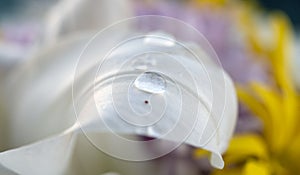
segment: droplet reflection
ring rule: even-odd
[[[134,82],[135,87],[140,90],[150,93],[154,93],[155,94],[160,93],[164,93],[166,89],[166,82],[163,76],[158,73],[152,72],[145,72],[138,76]]]

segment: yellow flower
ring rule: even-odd
[[[291,175],[300,173],[300,131],[299,122],[300,118],[299,113],[300,102],[299,93],[295,90],[290,75],[290,63],[293,39],[292,32],[289,22],[283,13],[277,12],[273,13],[261,21],[261,18],[257,19],[253,14],[258,14],[257,10],[253,11],[253,6],[240,6],[238,13],[239,21],[246,38],[249,42],[249,49],[251,49],[261,58],[266,58],[270,64],[271,70],[270,74],[274,83],[269,85],[254,82],[247,85],[237,85],[238,95],[240,102],[246,105],[263,123],[263,129],[262,133],[249,133],[241,135],[236,135],[232,140],[227,151],[224,156],[225,164],[224,170],[214,170],[213,175],[233,175],[237,174],[248,175]]]

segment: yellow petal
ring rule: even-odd
[[[270,19],[274,33],[274,43],[275,45],[273,49],[271,50],[270,55],[271,60],[273,64],[274,72],[275,77],[278,83],[283,90],[290,91],[293,89],[291,78],[289,77],[290,73],[289,74],[290,68],[290,60],[292,56],[292,43],[293,45],[292,36],[292,31],[290,23],[288,19],[283,13],[277,12],[271,15]]]
[[[262,119],[264,126],[264,133],[269,146],[271,147],[271,151],[279,153],[282,152],[289,143],[293,136],[297,128],[297,123],[299,123],[299,119],[297,113],[297,105],[296,92],[293,92],[293,94],[287,94],[279,93],[279,91],[273,87],[268,87],[262,84],[252,82],[250,86],[251,92],[249,92],[244,89],[238,88],[238,94],[240,98],[241,102],[245,103],[255,115]]]
[[[236,168],[231,168],[220,170],[215,170],[210,174],[213,175],[241,175],[242,169],[238,167],[234,167]]]
[[[289,170],[295,174],[299,173],[300,171],[299,163],[300,161],[300,134],[299,132],[298,136],[294,137],[289,147],[290,148],[286,150],[285,156],[287,157],[283,162],[286,167],[289,167]]]
[[[270,128],[264,128],[269,130],[266,132],[272,134],[268,136],[269,146],[270,146],[274,149],[273,151],[275,152],[283,148],[283,146],[285,143],[285,132],[289,129],[286,122],[282,107],[282,102],[280,96],[280,94],[273,89],[267,87],[261,84],[255,83],[251,83],[251,87],[260,100],[263,104],[268,114],[268,118],[263,122],[270,123]]]
[[[209,5],[211,7],[220,7],[224,6],[227,2],[229,0],[197,0],[196,3],[197,1],[200,6],[205,6]]]
[[[196,149],[194,152],[194,156],[197,157],[206,157],[211,154],[211,153],[203,149]]]
[[[267,119],[268,115],[267,111],[266,111],[261,104],[261,102],[256,99],[251,93],[250,91],[245,88],[241,86],[237,85],[236,87],[237,91],[237,94],[240,101],[244,104],[258,117],[263,121],[265,121]]]
[[[242,175],[270,175],[271,173],[271,172],[267,163],[264,162],[251,160],[252,161],[248,161],[245,166],[243,170]]]
[[[245,135],[238,135],[234,137],[231,141],[228,149],[224,156],[225,164],[232,164],[237,163],[248,160],[250,158],[251,158],[255,157],[259,159],[266,160],[268,159],[268,154],[267,149],[265,143],[261,137],[257,135],[252,134],[249,134]]]
[[[245,88],[241,86],[237,85],[236,87],[237,91],[237,94],[240,101],[242,103],[247,107],[248,107],[251,112],[263,122],[264,128],[264,132],[266,136],[266,138],[271,138],[272,132],[272,126],[270,122],[269,121],[269,115],[267,111],[262,104],[262,102],[257,99],[250,91]]]

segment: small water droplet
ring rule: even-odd
[[[135,87],[139,89],[140,90],[150,93],[162,93],[165,91],[166,87],[166,82],[163,76],[157,73],[153,72],[145,72],[138,76],[134,82]]]

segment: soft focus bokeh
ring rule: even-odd
[[[275,1],[267,0],[259,1],[225,0],[136,0],[124,1],[119,10],[105,7],[96,0],[88,6],[80,6],[81,0],[75,0],[63,8],[57,8],[58,0],[44,0],[40,1],[30,0],[0,0],[0,80],[6,78],[21,65],[29,61],[31,57],[41,49],[59,42],[61,38],[81,32],[96,31],[120,19],[119,13],[129,14],[123,18],[141,15],[155,15],[168,16],[179,19],[193,26],[205,36],[215,50],[224,68],[233,79],[238,93],[239,105],[239,114],[235,134],[226,153],[224,155],[225,167],[222,171],[211,168],[207,160],[207,152],[187,146],[183,146],[165,157],[160,158],[159,165],[162,174],[196,174],[233,175],[237,174],[248,175],[295,175],[300,174],[300,74],[300,40],[299,36],[300,16],[300,1]],[[6,145],[0,141],[0,152],[7,149]],[[0,123],[0,133],[5,131],[5,126]],[[77,9],[75,14],[67,11],[73,8]]]

